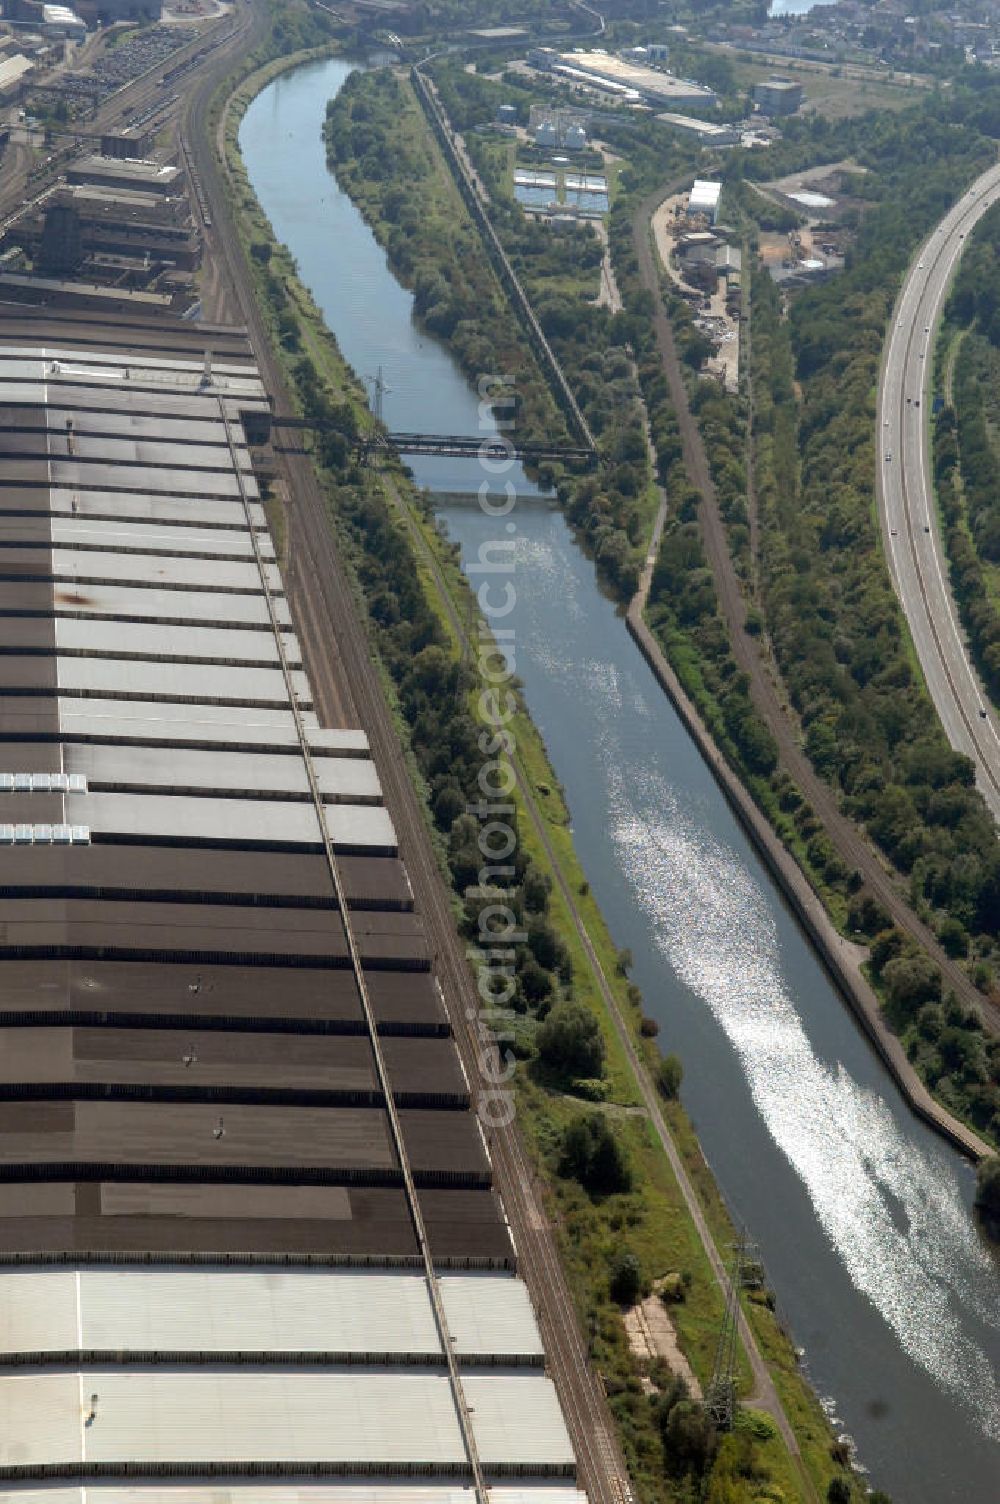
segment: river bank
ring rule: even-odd
[[[561,1093],[548,1090],[526,1070],[519,1078],[519,1118],[544,1173],[581,1312],[591,1323],[600,1312],[597,1358],[606,1375],[619,1374],[625,1397],[637,1371],[608,1297],[605,1271],[618,1240],[613,1228],[622,1215],[621,1207],[581,1203],[580,1194],[557,1173],[552,1147],[579,1107]],[[679,1187],[650,1142],[642,1118],[614,1117],[635,1169],[635,1188],[628,1217],[631,1240],[649,1270],[687,1269],[689,1291],[674,1315],[688,1352],[707,1383],[723,1302],[713,1272],[697,1244]],[[541,743],[527,721],[521,717],[519,742],[544,805],[549,847],[526,836],[526,850],[533,861],[545,862],[559,842],[561,867],[570,864],[562,893],[574,892],[574,906],[587,912],[587,931],[619,996],[623,1015],[630,1018],[638,1049],[642,1047],[637,1010],[613,944],[573,855],[567,816]],[[282,313],[295,319],[305,353],[321,360],[325,380],[340,383],[337,391],[355,405],[363,389],[334,354],[336,348],[307,294],[276,247],[257,265],[282,268]],[[821,1412],[797,1377],[795,1355],[766,1312],[773,1359],[787,1369],[785,1384],[793,1386],[797,1416],[821,1483],[838,1471],[829,1455],[829,1435]],[[601,1003],[582,949],[573,964],[578,995],[601,1019],[608,1045],[609,1094],[604,1110],[632,1109],[639,1101],[631,1069]],[[693,1179],[706,1197],[709,1217],[724,1239],[733,1233],[689,1127],[677,1108],[677,1133]],[[761,1467],[794,1498],[802,1496],[778,1438],[762,1418],[756,1435],[739,1443],[752,1446]],[[648,1477],[648,1454],[657,1434],[655,1412],[648,1406],[638,1415],[622,1411],[623,1434],[639,1478]],[[247,223],[247,245],[258,245],[265,226],[258,214]],[[569,911],[555,910],[560,933],[571,935],[573,924]],[[231,156],[230,169],[241,198],[241,163]],[[388,478],[388,489],[406,488],[406,478],[397,472]],[[658,1497],[670,1480],[663,1476],[651,1497]],[[241,100],[253,91],[251,83],[241,89]],[[814,1497],[812,1486],[803,1483],[806,1498]],[[225,139],[233,140],[232,126],[226,126]],[[293,364],[300,354],[285,349]],[[428,571],[417,569],[425,587]]]
[[[852,944],[839,932],[802,871],[715,742],[694,703],[687,696],[673,668],[644,618],[655,554],[648,558],[638,589],[626,612],[627,628],[680,717],[730,804],[850,1007],[915,1114],[929,1124],[959,1151],[975,1162],[993,1154],[993,1148],[934,1100],[912,1067],[897,1036],[886,1026],[880,1001],[860,970],[867,950]]]
[[[729,799],[851,1007],[915,1112],[964,1154],[977,1161],[993,1152],[990,1145],[933,1097],[911,1063],[898,1037],[888,1027],[880,1000],[860,968],[866,953],[840,933],[798,862],[789,853],[762,810],[748,792],[740,776],[712,738],[703,718],[685,694],[681,703],[674,692],[684,693],[655,636],[640,628],[640,615],[629,609],[630,628],[692,732]],[[331,161],[341,164],[349,191],[359,204],[397,270],[409,268],[412,281],[413,235],[418,233],[395,200],[391,212],[399,218],[399,225],[387,216],[387,193],[398,198],[399,190],[383,181],[375,185],[362,182],[358,163],[330,139],[331,126],[349,130],[350,116],[335,108],[327,118],[327,143]],[[478,206],[475,188],[447,139],[448,159],[467,204]],[[379,118],[366,94],[364,122],[368,140],[379,137]],[[468,368],[468,346],[479,326],[470,326],[456,350],[463,368]],[[422,224],[416,250],[422,255],[433,238],[432,225]],[[396,95],[391,141],[398,145],[401,131],[400,100]],[[412,131],[406,130],[407,151],[415,151]],[[405,226],[404,240],[410,249],[404,252],[399,236],[400,226]],[[440,138],[440,122],[435,115],[430,122]],[[445,327],[440,333],[452,343]],[[733,633],[744,635],[742,624]],[[406,120],[413,125],[412,110]]]
[[[770,951],[769,927],[776,922],[783,950],[794,950],[801,973],[788,996],[811,1015],[808,1026],[812,1035],[822,1030],[821,1073],[817,1076],[817,1062],[800,1060],[801,1082],[778,1071],[773,1084],[781,1083],[784,1096],[783,1120],[774,1115],[782,1104],[738,1043],[740,1067],[725,1038],[731,1023],[723,995],[706,992],[693,971],[681,991],[664,971],[664,957],[674,956],[674,931],[661,933],[647,905],[655,896],[652,890],[641,901],[642,907],[629,908],[642,891],[634,888],[635,874],[617,869],[620,851],[605,844],[618,822],[602,813],[608,767],[601,760],[587,771],[582,790],[573,767],[573,756],[587,749],[588,734],[576,723],[585,698],[574,669],[568,682],[574,686],[572,699],[558,698],[559,681],[545,680],[545,689],[539,689],[544,664],[526,663],[535,681],[533,708],[543,719],[545,735],[572,803],[577,844],[584,841],[584,861],[620,941],[628,944],[636,956],[635,974],[649,1000],[646,1007],[662,1018],[671,1046],[680,1048],[689,1065],[684,1095],[698,1116],[699,1130],[708,1141],[713,1167],[723,1172],[727,1193],[762,1241],[766,1263],[787,1314],[791,1304],[793,1326],[818,1366],[820,1381],[843,1402],[838,1406],[862,1444],[862,1453],[883,1479],[882,1456],[900,1464],[902,1453],[879,1444],[878,1432],[886,1429],[865,1419],[863,1392],[855,1397],[860,1377],[866,1390],[904,1396],[907,1415],[941,1414],[942,1398],[936,1382],[921,1381],[919,1397],[916,1391],[912,1341],[917,1329],[910,1327],[911,1308],[923,1302],[925,1332],[927,1311],[938,1308],[932,1286],[925,1283],[929,1259],[949,1282],[958,1270],[972,1269],[973,1255],[951,1211],[945,1214],[942,1197],[965,1201],[969,1194],[967,1186],[960,1198],[953,1168],[922,1141],[917,1151],[914,1134],[901,1121],[891,1129],[879,1097],[893,1094],[840,1023],[841,1008],[821,973],[814,975],[787,923],[777,910],[761,930],[759,919],[748,933],[743,920],[733,915],[720,932],[703,935],[703,962],[721,965],[728,978],[729,957],[720,951],[720,942],[727,930],[742,936],[746,947],[740,967],[745,974],[749,966],[761,1003],[768,1001],[778,982],[760,973],[761,960],[754,952]],[[258,133],[254,140],[255,169],[268,193],[284,235],[295,243],[297,261],[311,285],[321,290],[329,320],[350,334],[352,364],[366,372],[384,358],[401,369],[400,344],[412,341],[412,333],[396,329],[382,343],[372,343],[373,321],[351,323],[359,282],[375,298],[376,325],[387,316],[387,302],[397,296],[386,283],[374,288],[372,268],[355,265],[354,230],[340,216],[347,211],[335,205],[338,272],[332,282],[325,278],[331,230],[322,228],[327,212],[316,207],[332,191],[324,170],[317,178],[301,218],[275,153],[275,180],[267,178],[265,138]],[[565,636],[566,622],[548,621],[518,637],[531,658],[535,649],[551,651],[558,639],[560,652],[591,652],[601,660],[618,632],[606,603],[591,599],[592,581],[588,566],[581,574],[573,564],[573,580],[546,590],[545,601],[561,598],[569,607],[580,592],[588,593],[587,613],[582,617],[572,608],[573,631],[578,635],[590,615],[603,626],[590,646]],[[644,749],[640,765],[648,770],[660,761],[664,744],[671,748],[671,761],[664,765],[668,777],[674,765],[697,784],[698,792],[683,795],[682,808],[701,819],[708,797],[703,781],[671,729],[661,730],[652,744]],[[943,1459],[935,1466],[909,1467],[904,1497],[919,1500],[924,1474],[935,1504],[948,1497],[949,1479],[962,1473],[957,1457],[976,1453],[975,1442],[963,1442],[960,1453],[949,1450],[949,1431],[943,1439]],[[549,556],[550,539],[561,550],[561,519],[536,510],[520,519],[527,553],[521,567],[525,571],[538,541],[537,565]],[[856,1280],[869,1291],[876,1310],[894,1314],[894,1334],[862,1329],[872,1323],[873,1312],[858,1304]],[[699,907],[711,895],[679,873],[670,883],[698,897],[687,923],[692,937],[703,934]],[[939,1220],[950,1250],[945,1258],[940,1238],[927,1239],[926,1211],[914,1197],[918,1185],[941,1214]],[[889,1186],[914,1225],[894,1246],[889,1236]],[[298,152],[304,150],[296,127],[297,116],[269,99],[268,130],[273,137],[274,110],[290,129],[281,128],[281,140],[292,139]],[[427,381],[418,392],[398,391],[390,398],[397,406],[396,427],[421,426],[406,417],[410,401],[427,401]],[[634,670],[624,660],[588,679],[591,687],[586,708],[595,716],[603,699],[591,692],[603,683],[604,673],[634,678]],[[614,740],[629,729],[618,711],[613,719],[590,719],[590,741],[597,729]],[[613,761],[639,788],[649,779],[632,767],[632,749],[622,746]],[[654,842],[645,839],[648,855],[659,861],[659,842],[673,842],[680,832],[663,827],[658,815]],[[837,1122],[833,1135],[824,1135],[823,1155],[814,1161],[810,1155],[820,1123]],[[319,79],[314,86],[307,78],[281,96],[290,100],[322,91]],[[924,1429],[929,1437],[941,1421],[914,1428],[907,1422],[907,1446],[911,1453]],[[856,1113],[861,1104],[855,1093],[854,1081],[864,1082],[863,1092],[873,1093],[868,1117]],[[713,853],[706,869],[721,878],[732,858]],[[663,719],[661,709],[643,693],[644,717],[659,724]],[[475,521],[468,508],[448,520],[455,530]],[[736,1002],[746,981],[735,972],[726,984]],[[846,1061],[847,1078],[839,1082],[827,1073],[836,1060]],[[883,1267],[884,1289],[867,1285],[867,1271]],[[799,1060],[802,1047],[784,1034],[780,1035],[791,1060]],[[649,877],[661,905],[670,896],[655,872]],[[805,1095],[812,1094],[814,1123],[796,1116],[805,1103]],[[819,1211],[826,1232],[817,1239],[809,1224]],[[356,295],[346,309],[338,291],[350,284]],[[855,1359],[858,1350],[867,1353],[864,1376],[857,1374]],[[782,1214],[770,1229],[768,1205],[780,1205]],[[853,1213],[870,1201],[864,1222],[853,1223]],[[823,1157],[829,1162],[829,1180],[817,1177]],[[309,140],[316,129],[316,116],[310,128],[307,111],[302,117]],[[709,998],[713,1017],[723,1026],[720,1033],[705,1010],[704,998]],[[746,1068],[754,1085],[749,1096],[740,1070]],[[526,589],[533,584],[534,565],[521,577]],[[936,1360],[929,1349],[922,1359],[934,1373]],[[837,1262],[845,1256],[851,1273],[847,1281]],[[809,1186],[810,1207],[800,1194],[805,1183]],[[898,1339],[904,1343],[906,1356],[892,1346]],[[653,815],[635,812],[643,825]],[[553,721],[553,710],[557,697],[561,711]],[[421,359],[426,350],[423,341],[417,340]],[[568,553],[558,567],[570,568]],[[931,1330],[936,1332],[940,1318],[935,1316]],[[945,1407],[950,1428],[953,1412]],[[448,402],[459,402],[449,391]],[[905,1249],[906,1275],[901,1261]],[[823,1327],[822,1346],[817,1332]]]

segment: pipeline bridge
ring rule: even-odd
[[[597,448],[584,444],[520,442],[500,434],[488,433],[479,436],[389,431],[381,429],[358,434],[353,440],[354,457],[368,464],[380,452],[392,450],[401,455],[433,454],[456,457],[471,457],[494,463],[515,459],[530,462],[550,460],[583,465],[591,469],[598,464]],[[297,416],[273,414],[264,418],[264,428],[320,432],[334,425],[319,420]],[[250,442],[266,442],[270,433],[263,431],[250,437]]]
[[[502,436],[487,434],[477,437],[420,433],[388,432],[384,434],[365,434],[357,439],[355,447],[361,457],[368,458],[380,449],[391,448],[404,455],[430,454],[479,458],[496,463],[514,459],[529,461],[555,460],[581,463],[591,466],[597,462],[596,450],[583,445],[532,443],[518,443]]]

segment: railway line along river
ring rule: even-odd
[[[663,1046],[685,1061],[684,1099],[733,1214],[747,1224],[815,1385],[834,1408],[873,1479],[900,1504],[992,1504],[1000,1493],[1000,1270],[972,1221],[973,1170],[910,1114],[759,860],[557,510],[531,503],[516,508],[516,606],[511,617],[526,697],[566,792],[580,856],[618,945],[630,948],[648,1011],[660,1021]],[[347,358],[361,376],[385,371],[385,420],[396,430],[476,434],[479,402],[444,349],[413,325],[411,296],[393,279],[379,246],[327,169],[320,132],[326,104],[355,64],[335,59],[306,65],[269,83],[245,115],[239,140],[250,179],[278,237],[287,244]],[[412,462],[419,481],[438,492],[474,492],[482,476],[474,461],[427,457]],[[440,501],[440,516],[468,559],[498,525],[470,504]],[[515,471],[519,492],[533,488]]]

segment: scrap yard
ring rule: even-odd
[[[140,1504],[185,1477],[189,1496],[245,1504],[279,1499],[477,1504],[627,1504],[627,1476],[523,1146],[513,1126],[485,1128],[475,1108],[482,1077],[477,995],[415,792],[309,458],[271,443],[272,414],[292,410],[232,222],[207,111],[214,88],[264,32],[264,9],[253,3],[183,31],[176,47],[157,42],[155,64],[100,91],[42,155],[28,123],[0,163],[1,607],[7,630],[0,662],[0,846],[2,853],[0,1147],[0,1501],[27,1487],[59,1503]]]

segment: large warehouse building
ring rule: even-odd
[[[266,395],[243,334],[127,314],[109,328],[89,316],[7,308],[0,317],[0,599],[7,651],[0,657],[0,1354],[0,1504],[469,1504],[489,1486],[493,1504],[582,1504],[570,1442],[452,1032],[364,732],[339,720],[306,675],[244,428],[268,416]]]
[[[712,90],[697,83],[640,63],[633,62],[605,51],[572,51],[555,55],[550,67],[554,71],[578,75],[598,88],[607,87],[610,92],[631,91],[647,103],[656,107],[677,110],[692,108],[712,109],[717,105],[717,97]]]

